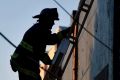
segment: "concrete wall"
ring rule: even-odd
[[[101,78],[101,79],[96,76],[101,75],[103,75],[100,77],[106,76],[101,74],[103,74],[102,72],[100,75],[100,73],[107,65],[108,69],[108,77],[110,77],[106,80],[112,80],[112,54],[111,50],[107,48],[108,47],[112,49],[113,35],[113,4],[113,0],[94,0],[94,3],[91,10],[86,23],[85,26],[86,29],[91,33],[98,39],[104,43],[105,44],[103,44],[97,40],[87,32],[83,30],[83,31],[79,39],[79,74],[78,72],[79,76],[78,75],[79,80],[105,80]],[[108,46],[106,48],[105,45],[107,45]]]
[[[95,36],[108,46],[109,48],[106,47],[102,44],[96,40],[94,40],[93,52],[92,57],[92,63],[91,67],[92,79],[95,79],[93,78],[100,74],[101,71],[107,66],[108,66],[108,80],[112,80],[113,75],[112,72],[113,74],[112,69],[112,64],[113,66],[112,61],[113,54],[112,51],[109,49],[112,49],[113,43],[113,0],[98,0],[97,3],[98,11],[96,15],[96,20],[94,28],[95,29],[94,32]]]

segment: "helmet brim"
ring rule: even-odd
[[[36,15],[34,16],[32,17],[34,18],[41,18],[41,15]],[[60,20],[59,19],[58,17],[56,17],[52,19],[56,20]]]

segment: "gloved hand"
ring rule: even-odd
[[[70,31],[71,27],[70,27],[66,29],[61,31],[61,33],[64,38],[67,37],[67,36]]]

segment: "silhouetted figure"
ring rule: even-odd
[[[36,24],[33,25],[30,29],[26,31],[22,40],[16,49],[14,53],[11,57],[10,63],[11,63],[12,70],[15,72],[18,71],[19,75],[19,80],[41,80],[39,68],[40,67],[39,62],[40,61],[41,61],[46,64],[50,65],[52,61],[49,57],[47,53],[45,53],[46,47],[46,45],[53,45],[57,43],[61,43],[60,42],[65,36],[66,38],[68,31],[69,33],[70,28],[67,29],[60,32],[56,34],[57,33],[52,34],[51,31],[52,27],[54,24],[54,20],[59,20],[58,15],[57,8],[46,8],[42,10],[40,14],[33,17],[33,18],[37,18],[38,19]]]

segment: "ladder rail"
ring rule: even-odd
[[[68,57],[64,66],[62,70],[62,72],[63,74],[65,70],[70,59],[75,46],[77,45],[78,41],[78,39],[84,27],[84,25],[89,14],[91,8],[94,1],[95,0],[91,0],[90,5],[88,8],[88,11],[85,16],[79,31],[78,32],[77,36],[75,40],[75,43],[73,45]],[[79,8],[80,12],[82,11],[80,10]],[[79,23],[78,23],[79,25],[81,24]],[[61,77],[63,75],[62,73]],[[84,0],[84,1],[85,1],[86,0]],[[82,7],[83,7],[83,6],[82,5]]]
[[[73,32],[75,24],[80,22],[78,22],[79,15],[81,11],[82,7],[86,0],[81,0],[79,3],[78,9],[77,14],[76,12],[74,19],[72,16],[73,22],[71,26],[71,29],[68,35],[68,37],[70,37],[72,32]]]

